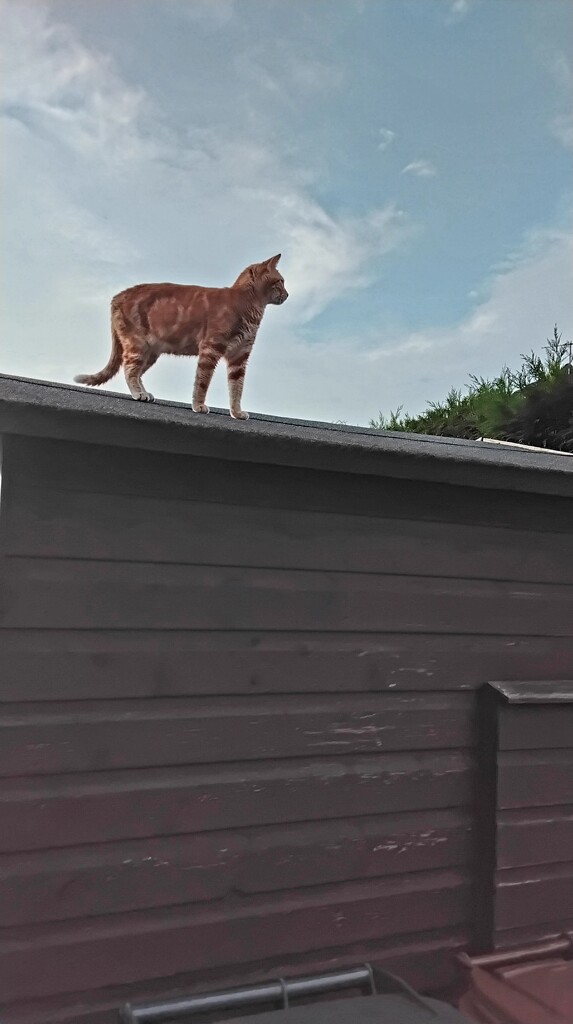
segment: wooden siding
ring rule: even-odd
[[[1,513],[0,762],[0,986],[5,1024],[111,1024],[121,1000],[378,959],[420,987],[441,986],[449,979],[451,952],[473,939],[472,878],[476,839],[472,807],[475,779],[475,690],[487,680],[573,677],[573,500],[220,461],[53,441],[6,437]],[[506,857],[520,845],[525,796],[540,776],[561,804],[573,804],[561,751],[507,749]],[[565,810],[553,826],[565,838],[572,824]],[[508,910],[507,929],[518,926]]]

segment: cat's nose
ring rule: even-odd
[[[282,302],[286,301],[286,300],[288,297],[288,293],[285,289],[283,293],[282,300]]]

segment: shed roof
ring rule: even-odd
[[[312,468],[354,474],[422,480],[483,488],[508,489],[573,497],[573,459],[557,453],[458,439],[376,430],[358,426],[281,418],[253,413],[248,421],[234,421],[223,410],[213,410],[209,416],[194,414],[189,404],[170,402],[139,403],[122,394],[0,374],[0,432],[211,457],[230,460]]]

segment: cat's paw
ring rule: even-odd
[[[249,420],[249,413],[239,410],[236,411],[230,410],[230,414],[231,418],[242,420]]]
[[[147,392],[143,392],[138,395],[133,396],[136,401],[149,402],[154,402],[155,400],[153,395]]]
[[[209,407],[204,404],[199,404],[201,405],[193,405],[192,407],[194,412],[197,413],[201,413],[208,414],[210,410],[209,411]]]

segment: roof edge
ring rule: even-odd
[[[477,441],[380,431],[366,428],[255,415],[248,421],[235,421],[219,410],[208,416],[194,414],[189,404],[161,402],[151,404],[135,402],[127,395],[0,374],[0,433],[138,448],[230,460],[312,468],[335,472],[414,479],[481,488],[508,489],[573,497],[573,461],[563,459],[561,453],[543,453]]]

